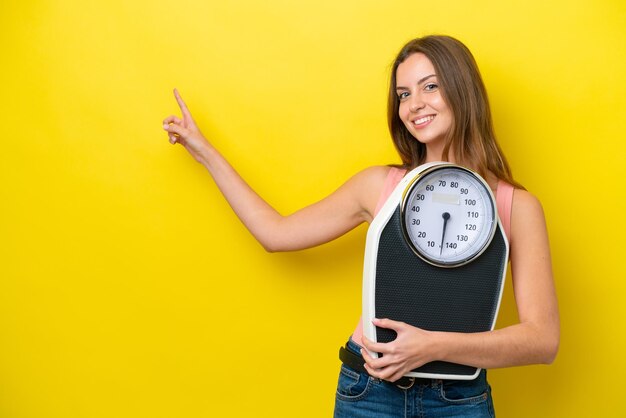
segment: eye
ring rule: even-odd
[[[425,91],[434,91],[438,89],[438,84],[434,83],[429,83],[425,85],[424,88]]]
[[[398,95],[399,100],[401,100],[406,99],[409,95],[409,93],[405,91],[404,92],[400,92]]]

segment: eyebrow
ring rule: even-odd
[[[432,77],[436,76],[436,74],[430,74],[420,79],[417,83],[418,85],[422,83],[428,79]],[[396,90],[408,90],[408,87],[398,86],[397,85]]]

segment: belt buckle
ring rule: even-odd
[[[415,377],[409,377],[410,382],[408,385],[404,386],[400,384],[395,385],[401,389],[406,390],[407,390],[414,386],[415,381]]]

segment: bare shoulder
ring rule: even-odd
[[[513,199],[513,210],[515,218],[523,218],[527,216],[539,216],[543,218],[543,208],[538,198],[528,191],[521,189],[515,189]]]
[[[353,176],[347,183],[354,194],[356,199],[360,202],[360,206],[364,214],[364,219],[369,223],[373,217],[377,203],[384,186],[387,177],[391,169],[389,166],[373,166],[364,169]]]
[[[354,177],[360,180],[371,184],[375,184],[379,183],[382,185],[385,181],[388,174],[392,167],[386,166],[372,166],[367,168],[366,168],[356,174]]]
[[[531,243],[536,234],[543,235],[546,233],[546,223],[543,208],[538,198],[528,191],[520,189],[515,189],[513,198],[511,220],[511,232],[512,234],[511,241]]]
[[[346,183],[350,188],[356,189],[360,192],[367,190],[369,190],[375,193],[379,189],[381,191],[391,167],[387,166],[371,166],[358,172],[349,179]]]

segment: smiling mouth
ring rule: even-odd
[[[430,116],[425,116],[415,120],[412,122],[414,125],[415,126],[423,125],[431,121],[435,118],[435,115],[428,115]]]

